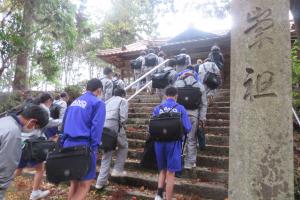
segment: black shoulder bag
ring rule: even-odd
[[[162,106],[160,108],[165,113],[161,113],[161,114],[150,119],[149,128],[149,132],[152,139],[152,140],[157,141],[172,141],[181,140],[184,133],[183,128],[183,126],[181,120],[181,113],[176,113],[171,111],[179,105],[177,104],[174,106],[167,112],[166,113]]]
[[[201,100],[202,94],[199,88],[197,87],[193,87],[197,82],[196,80],[192,85],[187,85],[187,84],[184,78],[183,80],[185,85],[184,87],[178,87],[178,97],[177,102],[182,105],[187,109],[190,110],[194,110],[198,108],[202,101]]]
[[[47,179],[50,183],[58,184],[62,182],[73,180],[81,180],[88,172],[91,166],[91,149],[89,146],[85,145],[76,146],[72,147],[68,147],[64,148],[59,145],[60,141],[58,141],[58,144],[54,151],[50,152],[47,157],[45,166]],[[63,121],[63,128],[65,123],[66,115],[68,110],[67,108]],[[84,139],[79,137],[78,138],[74,138],[74,140],[79,139]],[[91,135],[89,138],[91,144]]]

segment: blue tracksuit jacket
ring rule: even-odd
[[[105,103],[98,98],[91,92],[87,92],[75,100],[69,107],[67,111],[67,114],[65,118],[64,127],[64,139],[71,138],[74,140],[77,138],[86,138],[90,141],[90,145],[94,151],[97,149],[101,141],[102,134],[106,111],[105,107]]]
[[[155,148],[157,163],[159,170],[167,170],[173,172],[181,171],[181,159],[182,141],[178,140],[179,141],[163,142],[155,142]],[[188,116],[187,112],[183,106],[179,104],[178,105],[178,106],[173,109],[172,112],[177,112],[181,113],[181,117],[184,129],[184,133],[187,134],[191,131],[192,127],[191,123]],[[174,99],[168,98],[165,102],[154,108],[153,115],[154,116],[158,116],[160,113],[169,111],[171,109],[177,104]],[[160,106],[164,108],[164,112],[160,107]]]

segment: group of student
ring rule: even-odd
[[[82,177],[75,179],[70,179],[70,184],[68,196],[68,200],[81,200],[85,199],[93,180],[96,178],[96,167],[97,155],[106,129],[117,134],[116,142],[117,150],[116,161],[111,174],[113,176],[125,176],[124,166],[128,151],[128,144],[124,126],[128,117],[128,103],[126,99],[125,85],[118,74],[113,75],[112,69],[108,67],[103,70],[104,77],[96,78],[87,81],[86,92],[68,105],[68,97],[67,93],[62,93],[55,99],[48,93],[44,93],[30,103],[26,104],[20,112],[11,114],[0,119],[0,200],[4,199],[6,191],[14,177],[20,175],[25,167],[34,167],[36,172],[33,181],[32,192],[29,198],[35,200],[48,196],[50,192],[41,190],[40,186],[43,179],[45,160],[38,161],[27,159],[25,155],[24,144],[31,139],[45,136],[50,141],[54,141],[63,149],[80,150],[72,147],[86,146],[89,153],[89,162],[88,169]],[[186,155],[184,165],[184,169],[190,169],[196,166],[197,149],[197,128],[205,126],[207,107],[207,94],[213,95],[212,91],[206,83],[207,74],[212,73],[220,77],[220,71],[216,63],[208,59],[195,70],[197,66],[190,65],[191,61],[190,56],[186,54],[186,50],[182,49],[180,54],[159,70],[148,77],[147,81],[153,80],[154,74],[166,72],[167,83],[164,87],[156,88],[159,95],[163,102],[153,110],[153,118],[159,118],[162,113],[180,113],[180,134],[186,135]],[[167,200],[172,199],[175,172],[181,172],[182,137],[178,137],[171,141],[162,141],[158,139],[155,143],[156,159],[159,171],[158,192],[155,200],[163,199],[163,192],[165,187]],[[113,149],[103,151],[100,170],[95,187],[97,189],[102,189],[108,182]],[[141,55],[152,57],[143,59],[141,73],[145,73],[163,61],[163,51],[157,57],[154,51],[150,50],[148,55],[141,51]],[[196,99],[190,106],[179,105],[187,99],[180,96],[180,89],[189,86],[196,89],[201,96],[196,95]],[[136,78],[142,75],[135,72]],[[165,125],[161,125],[159,129],[163,129]],[[57,168],[64,168],[60,164]],[[151,126],[149,130],[151,135]]]
[[[208,57],[204,62],[198,60],[196,65],[191,65],[191,57],[186,53],[186,49],[181,49],[180,54],[172,58],[164,65],[155,72],[149,75],[152,81],[152,89],[155,88],[162,103],[156,107],[155,106],[149,126],[149,131],[155,143],[155,152],[158,170],[159,170],[158,189],[155,200],[163,200],[163,191],[166,191],[166,200],[172,200],[175,174],[181,172],[182,168],[189,170],[196,167],[197,153],[197,144],[199,129],[203,129],[206,123],[206,116],[208,104],[213,102],[213,97],[217,89],[221,84],[221,74],[224,64],[224,59],[219,47],[214,45]],[[161,50],[157,57],[156,65],[147,66],[149,55],[155,54],[152,49],[148,54],[142,53],[136,60],[142,60],[142,69],[153,68],[164,61],[164,54]],[[184,165],[182,166],[182,161],[183,149],[185,152]],[[140,75],[140,72],[135,74],[137,79]]]
[[[9,112],[8,116],[0,118],[0,200],[5,199],[5,193],[11,182],[15,177],[21,175],[24,168],[28,167],[35,169],[35,174],[33,180],[32,191],[29,198],[31,200],[35,200],[43,198],[49,195],[50,191],[46,190],[41,190],[41,185],[45,170],[45,160],[30,159],[27,155],[27,144],[41,138],[59,145],[64,148],[80,145],[88,145],[91,149],[91,163],[88,173],[79,180],[71,181],[70,189],[68,199],[84,199],[90,187],[91,181],[96,177],[96,160],[98,149],[101,139],[103,127],[115,130],[119,134],[117,139],[118,145],[117,162],[111,175],[119,176],[122,175],[125,161],[127,157],[128,145],[125,132],[124,125],[128,117],[128,104],[125,98],[126,94],[124,89],[125,85],[118,74],[113,74],[112,68],[106,67],[103,72],[104,76],[99,79],[93,79],[87,82],[86,93],[70,103],[68,94],[64,92],[59,95],[54,99],[50,93],[43,93],[34,99],[30,98],[26,99],[25,103],[17,111]],[[102,157],[101,168],[96,187],[100,189],[107,183],[112,155],[112,151],[108,152],[104,152]]]

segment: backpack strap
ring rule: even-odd
[[[177,104],[173,106],[167,113],[169,113],[175,108],[179,105]]]
[[[206,70],[205,62],[203,65],[205,73],[207,72],[207,68]]]

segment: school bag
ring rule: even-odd
[[[59,119],[60,116],[60,112],[62,107],[59,105],[55,103],[54,103],[50,106],[49,111],[50,109],[50,117],[54,119]]]
[[[48,152],[53,151],[56,146],[56,142],[52,141],[48,141],[43,137],[37,137],[39,138],[34,138],[28,139],[24,141],[24,146],[23,151],[24,159],[27,160],[31,161],[32,160],[40,162],[45,161],[47,156]]]
[[[198,87],[194,87],[195,84],[197,84],[197,81],[194,82],[190,85],[187,84],[185,79],[182,79],[184,83],[184,86],[182,87],[177,87],[178,93],[177,103],[181,104],[182,105],[187,109],[189,110],[193,110],[198,109],[201,103],[202,93]]]
[[[145,66],[149,67],[153,67],[157,65],[158,65],[158,57],[153,53],[148,54],[145,58]]]
[[[130,64],[132,69],[136,69],[137,70],[142,68],[143,61],[140,57],[136,59],[130,61]]]
[[[173,141],[180,140],[184,134],[183,127],[181,119],[181,113],[175,112],[171,112],[179,105],[177,104],[171,108],[167,113],[162,106],[160,106],[160,110],[164,111],[163,112],[157,116],[155,116],[150,119],[149,126],[149,130],[150,136],[153,141]]]
[[[116,149],[117,145],[117,141],[118,133],[115,131],[104,126],[102,134],[102,138],[101,143],[99,148],[103,150],[105,152],[112,151]]]
[[[146,141],[144,149],[140,163],[140,167],[147,170],[156,170],[158,169],[157,165],[155,149],[155,145],[153,140],[149,137]]]
[[[73,180],[81,180],[88,172],[91,166],[91,152],[90,147],[84,145],[80,145],[82,146],[78,146],[63,148],[56,148],[54,151],[49,153],[45,164],[47,180],[51,183],[58,184],[62,182]]]
[[[176,64],[180,66],[184,66],[186,62],[187,57],[186,56],[185,54],[180,54],[176,56],[175,55]]]
[[[203,66],[204,68],[205,73],[206,71],[204,78],[203,83],[207,85],[208,88],[212,90],[216,89],[221,85],[221,81],[220,76],[217,75],[217,74],[206,70],[205,63]]]
[[[160,72],[154,73],[152,76],[152,88],[162,89],[165,88],[169,85],[169,77],[170,71],[162,71]]]

